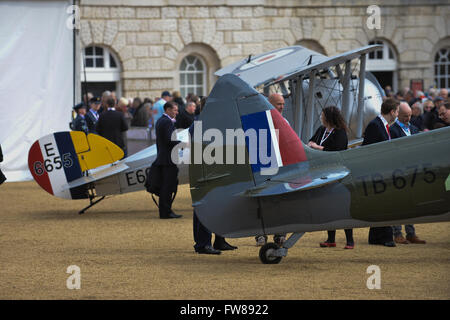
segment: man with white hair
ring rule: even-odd
[[[393,139],[408,136],[419,133],[419,129],[415,126],[410,123],[412,112],[410,107],[407,102],[401,102],[399,107],[399,111],[398,116],[394,124],[390,128],[391,139]],[[393,229],[394,241],[399,244],[406,244],[410,243],[421,244],[425,244],[426,242],[418,238],[418,237],[415,233],[414,225],[405,225],[406,239],[402,236],[402,225],[392,227]]]
[[[443,98],[444,100],[444,101],[448,99],[448,90],[446,88],[442,88],[441,90],[440,88],[439,95],[439,96]]]
[[[419,102],[415,102],[411,107],[412,114],[411,118],[410,123],[417,127],[420,130],[418,131],[423,131],[424,129],[423,116],[422,117],[423,109],[423,104]]]

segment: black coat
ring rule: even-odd
[[[412,124],[418,128],[420,132],[424,130],[424,120],[423,115],[418,115],[420,116],[412,116],[410,122]]]
[[[177,116],[176,119],[175,127],[178,129],[185,129],[190,127],[194,120],[195,115],[193,113],[192,115],[188,113],[185,109],[182,109]]]
[[[382,121],[379,117],[377,117],[371,121],[366,128],[364,134],[364,139],[362,145],[367,145],[384,141],[389,140],[389,136],[384,125]]]
[[[99,135],[109,140],[117,145],[125,151],[125,142],[122,133],[129,129],[124,116],[123,113],[113,110],[108,110],[102,113],[101,113],[96,126],[96,130]]]
[[[391,127],[390,125],[390,130],[391,138],[393,139],[402,137],[406,136],[405,132],[402,129],[397,123],[394,123]],[[410,130],[411,134],[415,134],[419,133],[419,129],[415,126],[411,124],[410,125]]]
[[[437,107],[433,107],[430,111],[423,114],[424,123],[424,127],[430,130],[436,129],[441,127],[446,126],[446,124],[443,120],[439,118],[438,111]]]
[[[157,157],[155,161],[155,165],[161,165],[165,166],[169,165],[173,166],[174,164],[171,158],[171,154],[173,147],[181,141],[172,141],[171,139],[173,131],[175,131],[175,127],[171,120],[164,114],[156,123],[155,129],[156,137],[157,153]]]
[[[322,146],[324,147],[323,151],[338,151],[347,149],[348,141],[347,135],[345,129],[334,129],[327,139],[323,142]],[[319,145],[326,129],[324,126],[320,126],[310,140],[318,144]]]

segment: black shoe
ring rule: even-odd
[[[183,216],[181,215],[176,214],[173,212],[169,213],[168,215],[160,216],[160,219],[165,219],[180,218]]]
[[[390,241],[385,243],[384,242],[384,246],[389,247],[396,247],[396,245],[394,241]]]
[[[213,248],[214,246],[214,249],[223,251],[230,250],[234,250],[238,248],[236,246],[231,245],[225,241],[224,241],[221,243],[220,244],[215,242]]]
[[[215,254],[217,255],[221,254],[221,251],[215,249],[210,246],[205,246],[205,247],[197,249],[195,251],[200,254]]]

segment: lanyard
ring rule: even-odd
[[[320,143],[320,146],[322,146],[323,142],[330,136],[334,129],[335,128],[330,129],[332,130],[328,132],[328,135],[327,132],[326,127]]]

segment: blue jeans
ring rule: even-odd
[[[405,231],[407,236],[415,236],[415,230],[414,225],[405,225]],[[393,231],[394,237],[402,236],[402,227],[401,225],[399,226],[393,226]]]

